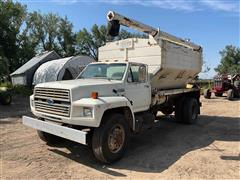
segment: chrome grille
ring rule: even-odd
[[[70,115],[70,106],[71,108],[70,99],[70,95],[69,90],[63,89],[43,88],[35,88],[34,93],[34,97],[35,107],[36,111],[46,113],[50,115],[56,115],[60,116],[69,117]]]
[[[34,96],[35,98],[48,99],[50,98],[54,100],[58,100],[68,102],[70,102],[69,90],[63,89],[44,88],[35,88],[34,92]]]

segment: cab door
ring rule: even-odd
[[[128,72],[126,81],[125,86],[125,95],[129,100],[133,106],[134,113],[135,112],[136,112],[148,110],[151,102],[151,87],[148,79],[147,72],[147,66],[143,64],[134,63],[130,63],[130,67],[128,68]]]

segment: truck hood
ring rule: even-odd
[[[69,80],[52,82],[42,83],[35,86],[36,87],[48,88],[65,89],[69,89],[71,93],[71,97],[72,101],[78,100],[84,97],[89,97],[91,96],[91,92],[98,92],[99,96],[114,96],[117,94],[113,93],[113,89],[118,89],[123,87],[123,82],[119,81],[110,80],[104,79],[76,79],[74,80]]]

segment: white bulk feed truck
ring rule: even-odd
[[[108,27],[108,36],[118,36],[120,25],[126,26],[148,34],[149,39],[133,38],[110,42],[99,48],[99,61],[95,63],[90,63],[75,80],[62,81],[38,84],[34,89],[34,94],[30,96],[30,104],[32,113],[37,117],[35,118],[23,116],[23,124],[31,127],[37,129],[38,135],[43,141],[54,144],[59,143],[65,139],[68,139],[91,147],[96,158],[101,162],[110,163],[120,159],[123,155],[127,147],[130,133],[137,133],[154,125],[156,115],[158,110],[167,115],[174,113],[176,121],[184,123],[194,123],[200,113],[200,90],[195,86],[189,87],[185,86],[201,71],[202,63],[202,48],[192,42],[186,41],[154,28],[110,11],[107,16],[109,22]]]

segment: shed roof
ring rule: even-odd
[[[67,62],[71,59],[73,58],[71,57],[66,57],[68,58],[63,58],[55,60],[50,61],[43,64],[36,70],[34,77],[34,81],[36,81],[36,78],[44,77],[48,76],[48,78],[50,78],[55,81],[57,80],[57,75],[58,77],[59,72]]]
[[[53,58],[51,59],[57,59],[61,57],[54,51],[48,51],[50,52],[45,52],[41,54],[36,56],[31,59],[26,63],[19,68],[14,72],[11,75],[11,76],[16,75],[22,74],[29,70],[30,69],[34,66],[41,62],[42,61],[46,58],[51,55]]]

